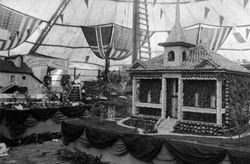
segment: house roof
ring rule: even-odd
[[[0,72],[16,73],[32,74],[33,74],[31,68],[29,67],[28,66],[26,63],[22,62],[21,67],[17,67],[12,61],[4,60],[0,60]]]
[[[198,46],[190,48],[189,50],[189,54],[186,61],[184,61],[181,65],[177,66],[164,66],[164,54],[158,56],[149,60],[150,61],[139,61],[142,62],[145,69],[143,70],[194,70],[198,70],[209,69],[213,70],[217,69],[217,70],[221,69],[231,71],[250,73],[250,71],[245,68],[242,66],[237,64],[222,56],[221,55],[208,50],[201,45],[198,45]],[[132,65],[131,70],[135,69]]]

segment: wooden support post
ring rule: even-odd
[[[166,116],[166,78],[163,77],[162,80],[161,95],[161,102],[162,106],[161,113],[161,117],[163,120]]]
[[[183,118],[182,114],[183,100],[183,80],[184,79],[180,78],[178,80],[178,113],[177,111],[178,117],[177,115],[178,119],[178,120],[182,120]]]
[[[222,106],[222,81],[218,80],[216,80],[216,111],[217,109],[216,114],[216,122],[218,125],[222,125],[222,112],[221,114]]]
[[[133,46],[132,51],[133,49],[132,58],[132,65],[137,59],[138,61],[138,54],[139,34],[138,35],[139,29],[139,25],[138,18],[139,20],[139,15],[138,11],[139,5],[138,6],[139,1],[135,0],[134,0],[133,7]]]
[[[137,112],[136,108],[135,103],[137,99],[137,81],[134,77],[132,80],[132,115],[136,115],[137,113]]]

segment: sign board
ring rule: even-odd
[[[67,71],[68,69],[68,60],[67,60],[52,58],[39,57],[33,56],[25,56],[24,59],[24,61],[28,66],[33,67],[44,66],[48,66],[54,68],[65,70]]]

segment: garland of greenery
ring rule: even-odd
[[[184,106],[195,106],[195,93],[198,93],[199,95],[199,102],[198,100],[199,107],[204,108],[212,108],[210,107],[211,99],[211,95],[215,95],[216,91],[216,81],[212,80],[207,80],[203,81],[199,80],[184,80],[184,86],[183,90],[184,94]]]
[[[141,102],[147,102],[148,100],[148,93],[150,92],[151,99],[151,103],[160,103],[161,87],[161,80],[157,79],[141,79],[140,82],[140,87],[138,88],[139,92],[138,98],[140,101]]]
[[[212,123],[216,123],[216,114],[200,113],[188,112],[184,112],[183,116],[183,120],[189,120],[196,121],[200,121]]]
[[[234,75],[230,75],[228,76],[229,84],[229,101],[230,117],[230,126],[236,126],[236,124],[242,125],[249,121],[248,120],[247,116],[249,111],[243,111],[244,107],[245,104],[250,101],[250,77],[246,76]]]
[[[138,109],[139,114],[147,115],[156,116],[161,116],[161,109],[155,108],[140,107]]]

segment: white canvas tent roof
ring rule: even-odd
[[[104,64],[104,60],[96,57],[89,48],[86,40],[81,29],[81,26],[97,25],[102,24],[113,23],[132,28],[132,24],[133,4],[132,0],[72,0],[63,12],[63,19],[58,19],[56,23],[36,52],[42,54],[67,59],[71,61],[85,61],[86,57],[90,55],[89,62],[93,63]],[[250,36],[246,38],[247,29],[250,29],[250,2],[243,0],[181,0],[181,23],[183,27],[191,26],[199,23],[216,26],[230,26],[234,27],[218,52],[232,60],[243,59],[250,60]],[[10,55],[23,54],[27,54],[35,42],[44,27],[60,4],[64,0],[0,0],[0,5],[7,7],[16,11],[42,20],[41,24],[33,34],[23,43],[10,51]],[[158,43],[166,41],[167,33],[173,26],[175,18],[175,6],[176,0],[148,0],[148,4],[150,31],[156,32],[152,36],[151,41],[153,57],[163,52],[163,48],[158,46]],[[131,64],[131,57],[121,61],[111,61],[111,65],[127,64]],[[239,43],[233,33],[239,32],[245,41],[244,43]],[[209,12],[205,19],[204,12],[205,8],[209,8]],[[1,50],[0,55],[7,56],[8,52]],[[219,22],[221,17],[223,17],[223,22]],[[247,5],[244,7],[244,2]]]

